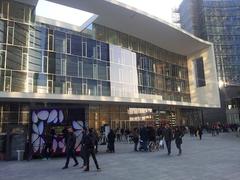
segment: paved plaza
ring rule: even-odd
[[[15,161],[5,162],[4,161],[0,162],[0,180],[74,180],[78,179],[95,180],[175,180],[219,180],[240,179],[240,138],[235,137],[233,134],[221,134],[220,136],[214,137],[205,134],[202,141],[185,135],[183,141],[183,152],[182,156],[177,156],[177,150],[174,143],[172,143],[173,149],[171,156],[167,156],[166,150],[162,150],[158,152],[151,152],[147,153],[141,152],[133,152],[133,144],[120,143],[116,144],[116,154],[110,154],[104,153],[105,147],[100,148],[102,152],[97,157],[102,169],[102,172],[97,172],[91,158],[91,163],[90,172],[84,172],[78,167],[71,167],[73,165],[73,161],[70,162],[70,169],[63,170],[61,169],[64,165],[66,159],[62,158],[52,159],[48,161],[38,160],[33,160],[29,162],[24,161],[20,162]],[[80,158],[77,159],[81,162]]]

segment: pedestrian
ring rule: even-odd
[[[107,137],[108,139],[108,150],[107,151],[111,153],[114,153],[115,151],[115,145],[114,147],[115,139],[115,134],[113,130],[111,129]]]
[[[116,133],[118,143],[119,142],[121,141],[121,132],[119,128],[117,128]]]
[[[71,156],[75,162],[74,167],[78,165],[79,164],[76,157],[75,152],[75,150],[76,136],[73,132],[72,128],[69,128],[67,131],[65,142],[66,150],[66,161],[65,166],[61,169],[67,169],[68,167],[69,162],[70,158]]]
[[[171,153],[171,143],[173,136],[172,131],[169,125],[170,124],[166,124],[164,132],[164,137],[167,148],[168,154],[169,156]]]
[[[125,131],[122,127],[120,131],[121,133],[121,141],[123,141],[124,133]]]
[[[137,148],[139,140],[139,135],[137,127],[136,129],[135,127],[132,134],[133,138],[134,146],[134,151],[138,151]]]
[[[43,160],[48,160],[50,158],[52,151],[52,147],[53,139],[55,135],[55,130],[53,129],[51,129],[49,134],[49,132],[46,133],[45,145],[44,150],[44,156],[45,156]]]
[[[164,149],[164,145],[163,141],[164,135],[164,127],[161,125],[157,130],[157,134],[159,138],[159,148]]]
[[[82,132],[82,139],[80,145],[81,143],[80,157],[81,157],[83,161],[83,165],[80,167],[81,169],[86,167],[87,163],[86,162],[86,148],[84,144],[83,143],[86,136],[86,128],[84,128]]]
[[[95,129],[91,129],[93,130],[93,133],[95,137],[95,145],[94,143],[95,147],[95,153],[98,153],[98,146],[99,136],[96,130]]]
[[[199,139],[202,140],[202,136],[203,132],[201,127],[199,127],[198,130]]]
[[[178,155],[181,155],[182,153],[181,145],[182,143],[182,138],[184,135],[183,131],[178,127],[177,126],[174,134],[174,137],[176,145],[176,147],[177,147],[179,151]]]
[[[145,127],[141,128],[140,133],[140,137],[141,145],[139,149],[140,150],[144,150],[146,153],[148,150],[147,144],[148,140],[148,135],[147,128],[144,126]]]
[[[95,138],[94,134],[93,133],[92,129],[89,129],[88,133],[87,134],[83,140],[83,143],[85,147],[86,153],[86,169],[85,167],[84,171],[89,171],[89,165],[90,155],[91,155],[94,161],[95,165],[98,171],[99,170],[100,170],[95,154],[94,146]]]

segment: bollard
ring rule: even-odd
[[[16,150],[17,154],[17,159],[18,161],[22,161],[23,160],[24,150]]]

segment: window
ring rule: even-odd
[[[48,73],[48,56],[43,56],[43,67],[42,72],[47,73]]]
[[[48,80],[48,93],[53,93],[53,80]]]
[[[87,57],[87,42],[82,42],[82,55],[83,57]]]
[[[93,64],[93,79],[98,79],[98,65],[97,64]]]
[[[34,47],[35,43],[35,31],[34,30],[30,30],[29,36],[30,42],[29,43],[30,47]]]
[[[203,58],[201,57],[197,59],[194,62],[194,68],[195,72],[196,84],[197,87],[201,87],[206,86],[205,78],[204,69]]]
[[[82,77],[83,75],[83,68],[82,70],[83,66],[83,62],[82,61],[78,61],[78,77]]]
[[[87,95],[87,83],[85,81],[82,85],[82,93],[83,95]]]
[[[5,76],[4,85],[4,90],[7,92],[11,92],[11,83],[12,79],[11,76]]]
[[[48,39],[48,43],[49,41],[48,46],[48,50],[53,51],[54,47],[54,36],[50,34],[49,33]]]
[[[0,54],[0,68],[5,68],[5,63],[6,55],[6,51],[2,51],[1,49]]]
[[[28,54],[27,53],[23,53],[22,57],[21,70],[28,70]]]
[[[13,44],[14,36],[14,27],[12,27],[8,26],[8,44]]]
[[[69,53],[70,55],[71,51],[71,39],[69,38],[67,38],[67,53]]]
[[[96,47],[96,57],[97,59],[101,59],[101,47],[102,46],[98,45]]]
[[[102,96],[102,84],[98,84],[97,87],[97,94],[98,96]]]
[[[110,67],[108,66],[107,65],[106,70],[107,80],[110,80]]]
[[[62,75],[66,75],[66,59],[61,59],[61,73]]]

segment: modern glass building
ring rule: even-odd
[[[107,124],[112,128],[128,128],[139,127],[143,124],[154,125],[165,123],[184,125],[201,124],[201,119],[196,119],[199,108],[208,107],[216,108],[220,107],[216,68],[212,44],[197,38],[150,15],[115,1],[94,1],[82,0],[78,2],[71,0],[54,1],[63,5],[94,13],[93,17],[86,22],[79,26],[37,15],[36,12],[37,0],[31,0],[27,1],[21,0],[12,1],[8,0],[0,0],[0,131],[3,135],[1,142],[6,142],[6,149],[0,144],[0,153],[4,152],[7,158],[14,158],[16,149],[24,149],[24,145],[29,141],[28,148],[34,154],[41,154],[45,141],[45,135],[50,129],[54,128],[59,137],[54,140],[54,152],[57,154],[63,152],[61,132],[64,127],[73,127],[78,136],[79,144],[81,138],[80,131],[84,125],[99,130],[102,126]]]
[[[218,76],[219,86],[221,91],[222,97],[222,110],[224,113],[221,118],[215,115],[218,114],[223,114],[215,111],[213,117],[217,121],[224,120],[225,112],[226,111],[225,107],[227,107],[227,112],[229,107],[233,107],[230,102],[236,97],[239,96],[236,92],[240,90],[240,56],[239,52],[240,38],[240,1],[236,0],[184,0],[179,8],[180,16],[180,20],[182,28],[190,32],[199,37],[208,41],[213,42]],[[240,123],[240,118],[239,113],[227,113],[227,118],[228,123]]]

